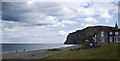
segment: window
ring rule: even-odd
[[[118,39],[116,36],[116,41],[117,43]]]
[[[101,37],[101,42],[104,42],[104,37]]]
[[[109,37],[110,42],[112,42],[112,37]]]
[[[116,37],[114,35],[114,43],[116,41]]]
[[[101,32],[101,42],[104,42],[104,32]]]
[[[96,34],[93,38],[94,42],[96,42],[96,36],[97,38]]]
[[[96,42],[96,38],[94,36],[93,38],[94,42]]]
[[[97,37],[95,34],[95,39]]]
[[[101,37],[104,37],[104,32],[101,32]]]
[[[115,35],[119,35],[119,32],[115,32]]]
[[[112,35],[112,32],[109,32],[110,35]]]
[[[114,42],[117,42],[118,41],[118,37],[117,36],[115,37],[114,35]]]

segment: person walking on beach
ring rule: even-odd
[[[16,53],[18,52],[17,50]]]
[[[25,52],[25,49],[24,50]]]

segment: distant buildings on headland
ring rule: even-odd
[[[93,39],[95,43],[96,46],[102,46],[107,44],[112,43],[120,42],[120,28],[119,30],[118,26],[116,22],[115,27],[111,28],[104,28],[100,30],[94,35]]]
[[[104,26],[94,26],[88,27],[84,29],[80,30],[78,30],[75,32],[69,33],[69,35],[68,35],[66,40],[65,43],[66,44],[85,44],[87,42],[88,43],[89,41],[89,45],[98,46],[103,46],[107,44],[112,43],[120,42],[120,30],[117,23],[116,23],[114,27]]]

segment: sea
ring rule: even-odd
[[[65,47],[74,46],[71,44],[2,44],[2,55],[4,53],[8,53],[17,52],[15,51],[20,52],[21,52],[25,50],[26,51],[38,50],[49,49],[58,48]]]

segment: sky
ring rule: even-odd
[[[115,23],[118,22],[118,4],[117,0],[113,0],[112,2],[91,2],[93,1],[87,2],[35,2],[31,0],[32,1],[24,2],[4,2],[0,3],[0,6],[2,3],[2,9],[0,11],[0,15],[2,10],[2,14],[0,17],[0,23],[2,23],[2,25],[0,25],[1,28],[2,26],[2,30],[0,33],[2,33],[2,43],[64,43],[68,34],[77,30],[80,30],[85,28],[89,26],[96,26],[100,25],[105,26],[115,26]]]

